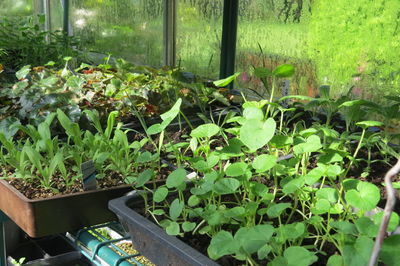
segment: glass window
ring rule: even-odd
[[[217,78],[219,75],[220,48],[222,29],[223,0],[200,0],[196,1],[190,0],[181,0],[178,2],[177,25],[177,64],[181,66],[186,70],[206,77]]]
[[[34,0],[1,0],[0,3],[0,17],[3,16],[17,16],[32,15],[33,1]]]
[[[82,39],[82,47],[86,50],[105,54],[110,53],[115,57],[121,57],[138,64],[145,64],[155,66],[161,66],[163,59],[163,0],[120,0],[116,1],[106,0],[101,1],[87,0],[72,0],[70,3],[70,19],[74,34]]]
[[[310,17],[309,0],[293,1],[289,1],[279,0],[275,1],[255,0],[239,0],[239,7],[238,31],[237,40],[236,67],[237,71],[247,71],[239,77],[244,86],[255,90],[261,95],[265,96],[266,91],[264,90],[260,80],[252,76],[251,71],[254,67],[266,67],[272,69],[281,64],[288,63],[295,65],[296,69],[295,75],[290,81],[290,93],[295,94],[304,94],[312,96],[316,87],[316,83],[315,68],[308,55],[307,46],[306,42]],[[282,90],[289,84],[282,85]]]
[[[50,16],[51,30],[53,31],[62,30],[63,26],[63,7],[61,3],[61,0],[58,0],[54,1],[50,1]]]

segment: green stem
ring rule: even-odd
[[[272,83],[272,88],[270,97],[269,102],[272,103],[275,90],[275,78],[273,78]],[[267,108],[266,114],[265,117],[268,117],[271,106],[271,104],[269,104]]]
[[[350,169],[353,164],[360,149],[362,145],[362,141],[363,141],[365,135],[366,129],[363,129],[360,139],[360,140],[353,155],[353,157],[343,177],[346,177]]]

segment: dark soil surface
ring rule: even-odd
[[[30,179],[30,180],[19,178],[13,178],[5,179],[7,182],[19,191],[26,197],[29,199],[39,199],[50,198],[59,195],[65,195],[85,191],[83,187],[82,179],[78,178],[71,184],[67,186],[64,180],[60,177],[54,177],[51,188],[44,188],[39,179]],[[111,172],[103,178],[97,178],[97,189],[105,189],[124,185],[128,185],[124,180],[123,176],[115,172]],[[170,173],[172,171],[168,168],[161,168],[162,170],[156,177],[155,182],[163,182]],[[154,182],[149,182],[147,186],[153,187]]]
[[[83,180],[79,178],[75,180],[71,185],[67,186],[62,178],[58,177],[53,179],[52,189],[48,189],[44,188],[38,179],[27,180],[19,178],[15,178],[7,179],[6,181],[19,191],[26,197],[30,199],[38,199],[49,198],[58,195],[62,195],[75,193],[84,191],[82,181]],[[114,173],[110,173],[110,175],[106,177],[101,179],[97,179],[97,189],[104,189],[124,185],[126,184],[122,176],[118,174]]]

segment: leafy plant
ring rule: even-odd
[[[30,65],[41,66],[50,61],[55,61],[60,67],[63,63],[63,57],[68,56],[74,56],[78,53],[71,48],[78,43],[76,38],[67,36],[60,31],[48,32],[41,30],[44,23],[44,16],[40,15],[37,17],[4,17],[0,23],[0,43],[2,43],[2,53],[0,53],[0,63],[6,68],[16,70],[26,65]]]

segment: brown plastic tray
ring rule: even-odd
[[[56,196],[49,198],[32,200],[27,198],[5,180],[0,180],[0,209],[23,230],[31,237],[40,237],[79,229],[85,227],[112,221],[117,220],[116,215],[107,208],[109,200],[123,196],[126,193],[132,190],[132,186],[126,185],[106,189],[74,193],[74,194]]]

